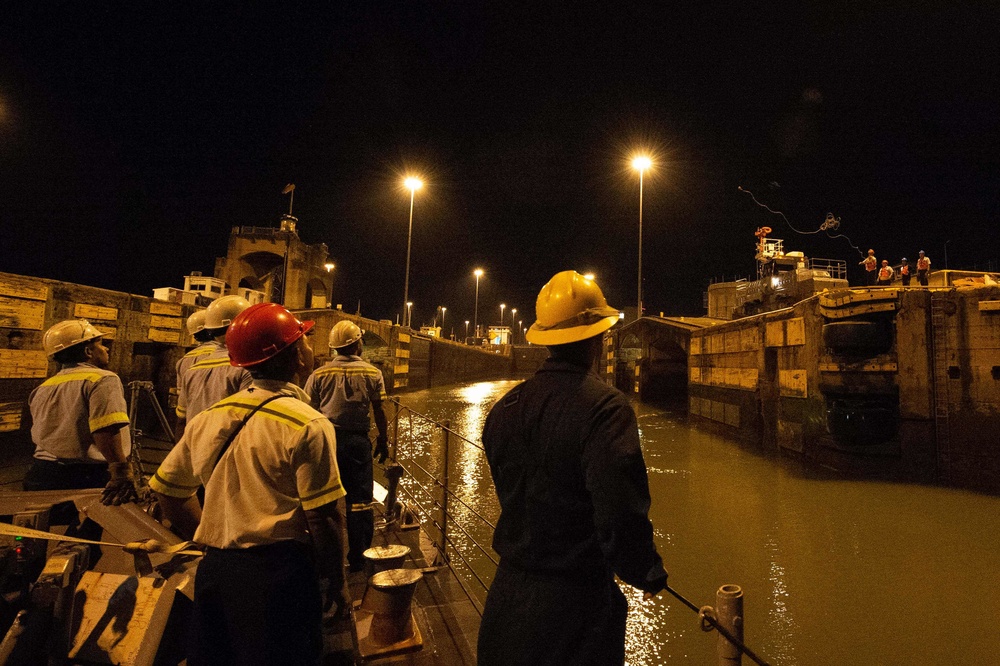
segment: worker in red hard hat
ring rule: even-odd
[[[321,612],[337,603],[338,611],[347,611],[343,564],[344,518],[337,501],[345,495],[336,460],[335,432],[328,419],[308,404],[308,398],[292,379],[313,369],[314,356],[307,334],[315,322],[303,322],[279,304],[263,303],[244,309],[230,324],[227,343],[232,366],[247,368],[254,379],[251,387],[221,400],[195,417],[149,483],[163,507],[164,517],[176,533],[208,547],[196,574],[189,664],[258,663],[316,664],[322,655]],[[205,486],[204,507],[200,506],[195,492]],[[320,579],[326,579],[325,604]]]
[[[592,371],[604,354],[604,333],[620,320],[619,311],[609,306],[596,282],[572,270],[557,273],[542,289],[536,302],[536,320],[526,335],[529,342],[547,346],[550,356],[534,376],[513,389],[496,403],[486,419],[482,439],[501,509],[492,543],[501,560],[487,597],[478,636],[478,665],[483,666],[514,664],[623,664],[628,603],[614,578],[654,595],[666,587],[667,575],[655,546],[648,512],[651,500],[635,413],[627,397]]]

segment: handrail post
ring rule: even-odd
[[[738,585],[728,584],[720,587],[717,592],[716,611],[719,624],[742,643],[744,622],[743,609],[743,594],[741,589]],[[742,652],[740,648],[733,644],[724,636],[720,633],[718,637],[717,648],[718,662],[719,666],[738,666],[742,664]]]
[[[442,485],[441,522],[441,554],[444,562],[448,562],[447,549],[448,493],[449,489],[450,437],[450,420],[443,420],[444,447]]]

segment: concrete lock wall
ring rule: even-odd
[[[55,323],[66,319],[85,318],[104,333],[110,356],[109,369],[119,374],[126,389],[126,398],[130,400],[129,381],[152,381],[157,399],[172,424],[175,401],[175,364],[195,342],[183,327],[187,317],[200,308],[104,289],[0,272],[0,445],[7,451],[20,454],[30,452],[30,415],[27,402],[31,391],[57,370],[57,364],[48,360],[42,348],[43,333]],[[544,358],[544,347],[514,356],[509,348],[500,353],[417,335],[388,321],[376,321],[326,308],[294,311],[299,318],[316,320],[313,344],[318,365],[329,360],[328,338],[333,325],[344,318],[355,321],[365,332],[365,358],[382,370],[389,393],[459,382],[508,378],[515,372],[532,372]],[[140,429],[155,436],[161,432],[151,401],[141,394],[137,418]]]

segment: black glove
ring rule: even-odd
[[[376,445],[373,452],[373,458],[377,458],[379,463],[382,464],[389,455],[387,437],[379,437],[376,441]]]
[[[138,495],[131,466],[128,462],[109,463],[109,469],[111,477],[101,494],[101,502],[105,505],[118,505],[138,501]]]

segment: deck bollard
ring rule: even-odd
[[[742,643],[744,622],[743,611],[743,594],[741,589],[738,585],[728,584],[720,587],[717,592],[716,611],[719,624]],[[720,633],[717,645],[718,662],[719,666],[729,666],[742,664],[742,651]]]

